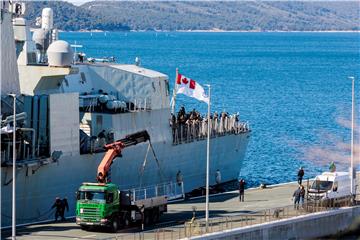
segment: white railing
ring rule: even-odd
[[[133,105],[131,106],[130,104],[130,108],[128,110],[131,112],[136,112],[150,110],[151,108],[151,98],[141,98],[139,99],[135,99],[132,101]]]
[[[184,189],[183,182],[176,183],[172,182],[167,182],[169,183],[164,183],[146,187],[142,188],[137,188],[129,189],[129,190],[132,194],[132,200],[134,201],[161,196],[166,196],[168,200],[169,201],[177,199],[184,198],[185,197],[184,193]]]

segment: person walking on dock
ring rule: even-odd
[[[61,217],[63,210],[63,205],[62,200],[58,197],[57,196],[54,203],[51,208],[51,209],[56,208],[55,215],[55,221],[57,221],[59,216]]]
[[[298,177],[298,184],[301,185],[302,184],[302,180],[304,175],[304,171],[303,167],[300,167],[297,175]]]
[[[68,202],[66,196],[63,200],[62,198],[61,205],[62,203],[62,208],[60,214],[61,220],[64,221],[66,220],[64,216],[65,212],[65,208],[67,212],[69,211],[69,207]]]
[[[299,209],[299,205],[301,193],[301,190],[300,185],[295,191],[293,194],[294,208],[295,209]]]
[[[302,184],[300,187],[300,203],[303,208],[305,196],[306,192],[304,187]]]
[[[239,182],[239,200],[240,202],[244,202],[244,193],[246,182],[245,183],[244,179],[241,179]]]
[[[65,210],[69,211],[69,206],[67,200],[67,198],[65,198],[62,200],[58,197],[56,197],[55,201],[51,208],[51,209],[56,208],[55,217],[55,221],[59,220],[58,219],[58,217],[60,217],[62,221],[66,220],[64,216]]]

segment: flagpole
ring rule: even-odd
[[[173,114],[175,113],[175,109],[176,95],[177,77],[178,79],[178,68],[176,68],[175,85],[174,83],[173,94],[172,104],[171,108],[172,106],[171,113]]]
[[[354,96],[355,88],[355,79],[354,77],[350,77],[348,78],[352,80],[352,113],[351,132],[351,157],[350,170],[351,188],[351,194],[353,197],[355,193],[354,184],[354,149],[354,137],[355,111],[355,94]]]
[[[209,211],[209,167],[210,149],[210,115],[211,97],[211,87],[212,86],[208,85],[208,94],[209,98],[208,107],[208,114],[207,137],[207,152],[206,171],[206,232],[208,232]]]
[[[9,94],[9,96],[13,97],[13,147],[13,155],[12,178],[12,240],[16,240],[16,94]]]

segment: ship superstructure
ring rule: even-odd
[[[73,215],[75,203],[75,191],[82,182],[92,182],[98,165],[103,155],[103,145],[135,132],[146,130],[151,136],[153,147],[158,161],[148,153],[148,144],[142,143],[123,152],[124,158],[120,158],[112,164],[111,179],[123,189],[128,189],[172,182],[183,182],[185,193],[205,185],[205,178],[207,121],[199,117],[183,124],[173,120],[170,109],[170,96],[168,76],[159,72],[141,67],[137,64],[124,64],[87,62],[75,55],[67,42],[58,40],[57,32],[52,26],[52,10],[47,9],[43,10],[42,27],[34,32],[32,38],[30,31],[20,13],[8,10],[15,8],[7,3],[2,6],[1,35],[5,35],[4,41],[2,36],[1,47],[7,49],[9,56],[14,55],[5,66],[16,72],[16,66],[12,62],[17,61],[19,76],[1,75],[3,87],[5,78],[8,89],[2,89],[1,175],[2,201],[2,226],[9,226],[11,221],[12,149],[12,98],[6,97],[10,90],[18,94],[17,109],[16,149],[17,157],[17,224],[47,220],[52,217],[48,210],[56,197],[67,197],[70,208],[69,215]],[[245,153],[250,133],[248,125],[239,121],[235,115],[214,117],[211,121],[211,147],[210,184],[217,184],[237,179]],[[13,18],[14,36],[12,36],[11,14]],[[13,42],[15,36],[15,48]]]

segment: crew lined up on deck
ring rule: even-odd
[[[206,116],[202,116],[199,112],[194,109],[188,113],[186,113],[185,108],[181,107],[177,115],[171,114],[170,125],[172,129],[173,143],[180,143],[186,141],[191,141],[195,139],[199,140],[207,136],[207,124],[208,120]],[[215,113],[210,115],[210,119],[211,123],[210,128],[211,136],[217,136],[224,135],[227,133],[235,133],[235,134],[248,131],[248,127],[246,123],[239,123],[239,114],[235,114],[231,115],[227,112],[223,112],[219,115],[216,111]]]

